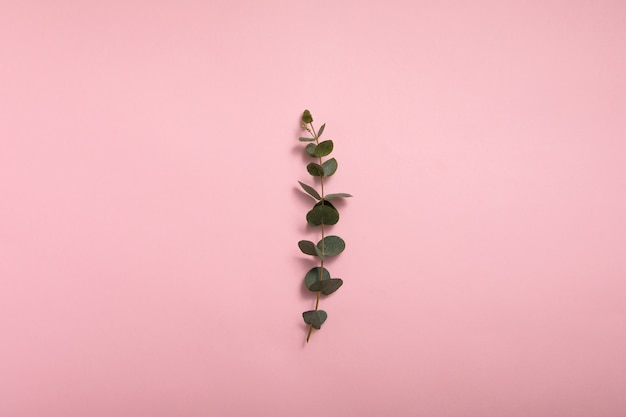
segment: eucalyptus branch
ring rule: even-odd
[[[310,241],[302,240],[297,243],[303,253],[318,258],[320,262],[320,267],[315,267],[308,271],[304,279],[306,287],[312,292],[316,293],[315,309],[303,312],[303,320],[309,327],[306,340],[309,341],[313,329],[320,329],[327,318],[327,313],[319,308],[321,295],[330,295],[343,285],[343,280],[339,278],[331,278],[329,271],[324,266],[325,257],[338,255],[345,250],[345,241],[338,236],[325,236],[325,225],[335,225],[339,220],[339,213],[329,200],[352,196],[346,193],[325,194],[324,187],[324,179],[331,176],[336,172],[338,165],[335,157],[324,161],[323,157],[327,156],[333,151],[334,145],[332,140],[319,141],[325,129],[325,123],[316,131],[313,125],[313,119],[309,111],[305,110],[302,115],[302,128],[308,132],[313,137],[299,137],[300,142],[309,142],[304,150],[311,158],[316,158],[319,163],[312,162],[307,165],[307,172],[314,177],[320,177],[321,194],[312,186],[299,182],[304,191],[317,201],[312,209],[307,213],[306,218],[308,225],[312,227],[321,227],[321,240],[316,244]]]

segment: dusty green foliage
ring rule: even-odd
[[[315,309],[303,312],[304,322],[309,325],[307,337],[308,342],[313,329],[320,329],[327,318],[327,313],[319,308],[320,295],[328,295],[338,290],[343,284],[343,280],[339,278],[331,278],[330,272],[323,266],[326,257],[338,255],[344,251],[346,245],[344,240],[338,236],[325,236],[325,225],[335,225],[340,219],[338,210],[329,200],[342,198],[353,197],[349,194],[345,193],[324,194],[325,179],[333,175],[337,171],[338,165],[337,161],[334,157],[324,161],[323,158],[331,154],[334,148],[333,140],[319,140],[325,130],[325,123],[316,131],[313,124],[313,118],[309,110],[305,110],[302,115],[302,128],[308,132],[311,137],[299,137],[299,141],[307,143],[305,153],[315,160],[307,165],[306,170],[314,179],[318,178],[320,189],[320,193],[314,187],[299,181],[300,185],[305,192],[315,200],[313,207],[307,212],[306,217],[307,224],[311,227],[321,227],[321,240],[317,243],[305,240],[298,241],[298,246],[304,254],[316,257],[320,263],[320,267],[314,267],[305,274],[304,283],[307,289],[316,294]]]

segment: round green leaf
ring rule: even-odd
[[[305,149],[307,154],[312,157],[316,157],[315,152],[316,147],[317,145],[313,143],[309,143],[306,147]]]
[[[312,325],[312,327],[318,330],[320,329],[322,324],[326,321],[327,317],[327,313],[323,310],[312,310],[303,312],[303,318],[305,323]]]
[[[319,226],[322,224],[328,225],[332,225],[336,224],[339,220],[339,213],[331,203],[326,201],[322,200],[315,205],[313,209],[308,212],[306,216],[307,222],[310,226]]]
[[[298,246],[303,253],[309,255],[317,256],[317,249],[314,243],[310,241],[302,240],[298,242]]]
[[[344,251],[345,247],[345,243],[343,239],[337,236],[327,236],[323,239],[317,243],[317,248],[326,256],[335,256],[339,254]],[[323,244],[323,252],[322,249],[322,242]]]
[[[313,122],[313,119],[311,114],[309,110],[305,110],[303,113],[302,118],[302,122],[306,123],[310,123]]]
[[[320,157],[326,156],[330,154],[332,152],[333,148],[333,144],[332,140],[327,140],[318,144],[314,150],[315,156]]]
[[[309,163],[307,166],[307,171],[313,176],[318,176],[320,177],[324,176],[324,169],[321,165],[314,163]]]
[[[324,176],[328,177],[332,175],[336,172],[338,164],[335,158],[331,158],[323,163],[322,165],[324,174]]]
[[[313,291],[321,291],[322,294],[326,295],[330,295],[338,289],[343,285],[343,280],[339,278],[333,278],[328,280],[318,281],[312,284],[310,290]]]
[[[310,270],[306,274],[304,279],[306,288],[310,290],[311,287],[315,282],[320,281],[320,267],[315,267]],[[330,273],[326,268],[322,268],[321,275],[322,281],[330,279]]]

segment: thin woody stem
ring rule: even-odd
[[[319,277],[319,281],[322,281],[323,278],[324,262],[323,256],[325,255],[325,244],[324,240],[325,236],[324,223],[322,223],[321,226],[322,243],[321,252],[322,256],[321,260]],[[325,197],[324,190],[324,176],[320,176],[321,194],[321,199],[322,205]],[[319,139],[314,127],[312,123],[309,123],[311,127],[311,130],[315,140],[317,146],[319,144]],[[321,291],[318,291],[316,298],[315,311],[318,311],[319,306]],[[312,331],[314,325],[310,324],[306,340],[308,344]],[[319,157],[319,163],[322,167],[322,157]]]

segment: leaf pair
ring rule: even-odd
[[[299,181],[298,181],[300,185],[303,189],[306,192],[312,197],[317,200],[321,200],[322,198],[318,192],[312,187]],[[347,193],[336,193],[332,194],[329,194],[324,197],[324,200],[330,200],[338,198],[345,198],[352,197],[352,195]]]
[[[336,224],[339,220],[339,213],[335,207],[329,202],[325,200],[321,200],[307,213],[306,218],[307,222],[310,226],[331,225]]]
[[[314,328],[318,330],[320,329],[322,324],[326,321],[327,317],[327,313],[323,310],[312,310],[303,312],[303,318],[305,323],[310,325]]]
[[[328,155],[333,151],[334,145],[332,140],[328,140],[321,142],[317,145],[312,143],[307,145],[305,149],[307,154],[312,157],[323,157]]]
[[[343,280],[339,278],[331,278],[329,271],[325,268],[315,267],[309,270],[305,276],[305,285],[311,292],[320,292],[325,295],[330,295],[343,285]]]
[[[311,176],[325,177],[329,177],[333,175],[336,171],[338,166],[337,162],[335,158],[331,158],[322,164],[312,163],[307,164],[307,170]]]
[[[337,236],[326,236],[315,245],[313,242],[304,240],[299,241],[298,245],[301,251],[306,254],[318,257],[323,260],[327,256],[335,256],[341,253],[345,248],[345,241],[341,238]]]

